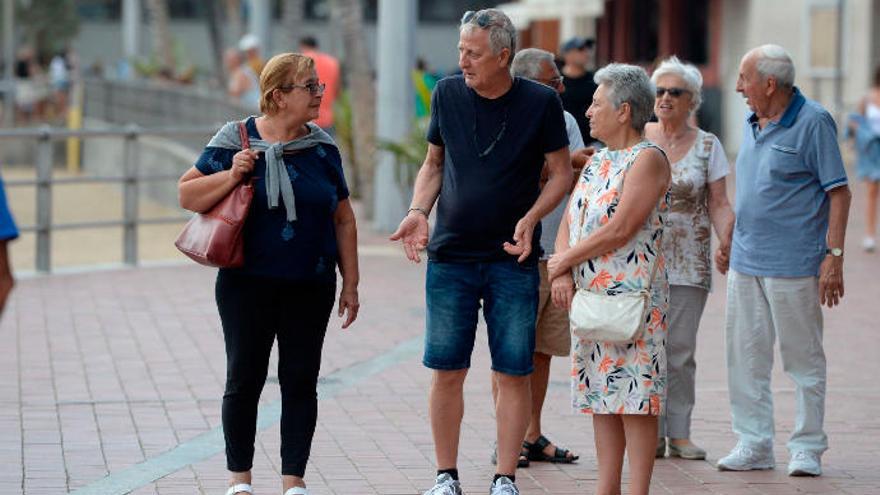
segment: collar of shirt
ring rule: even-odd
[[[778,122],[770,122],[769,126],[774,124],[789,128],[793,125],[801,109],[806,102],[806,98],[803,96],[798,87],[794,86],[793,90],[792,97],[784,113]],[[753,112],[748,116],[747,121],[750,125],[756,134],[760,131],[757,114]]]

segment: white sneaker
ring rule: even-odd
[[[862,244],[863,250],[869,253],[873,252],[876,248],[876,243],[874,237],[864,237]]]
[[[519,491],[515,484],[507,476],[501,476],[493,483],[490,489],[490,495],[519,495]]]
[[[751,448],[739,442],[728,455],[718,461],[717,468],[722,471],[742,471],[771,469],[775,468],[775,461],[773,456],[772,449]]]
[[[459,480],[455,480],[447,473],[443,473],[438,475],[435,482],[435,486],[428,490],[424,495],[463,495]]]
[[[819,455],[815,453],[806,451],[794,451],[788,466],[788,476],[821,476],[821,459]]]

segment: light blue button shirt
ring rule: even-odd
[[[755,276],[780,277],[816,276],[825,253],[830,204],[827,191],[848,183],[837,139],[836,125],[830,114],[816,102],[806,99],[796,87],[791,102],[778,122],[770,122],[762,130],[754,113],[745,122],[742,144],[736,162],[736,221],[733,238],[730,266],[738,272]]]

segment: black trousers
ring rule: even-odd
[[[317,385],[323,342],[329,318],[335,299],[335,280],[308,282],[292,282],[221,271],[216,280],[215,295],[224,333],[227,362],[227,374],[222,406],[222,421],[226,446],[227,467],[230,471],[239,472],[251,470],[253,462],[258,403],[266,378],[272,345],[277,336],[279,354],[278,375],[282,398],[281,437],[282,474],[303,477],[308,459],[317,418]]]

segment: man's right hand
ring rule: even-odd
[[[393,241],[401,240],[407,257],[411,261],[418,263],[421,261],[419,253],[421,250],[425,249],[428,243],[428,233],[429,229],[427,217],[420,212],[416,211],[410,211],[400,224],[396,232],[391,235],[389,239]]]

